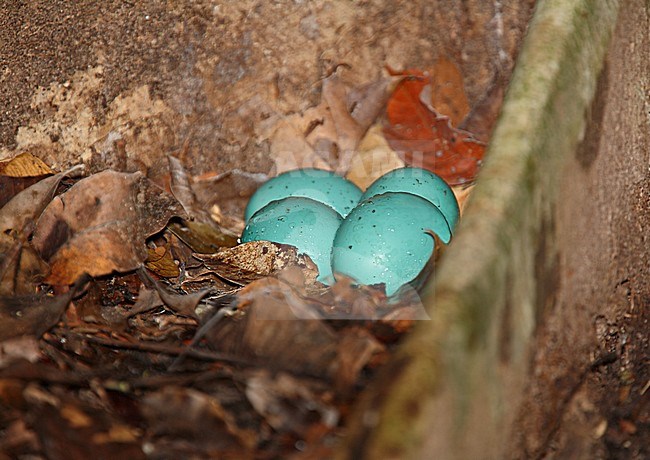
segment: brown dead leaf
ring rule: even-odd
[[[168,386],[159,391],[147,394],[142,400],[141,410],[152,432],[158,437],[179,437],[195,441],[196,445],[209,450],[205,452],[206,458],[210,457],[208,453],[220,453],[219,458],[236,458],[227,454],[237,453],[238,458],[249,458],[246,452],[250,452],[258,443],[259,434],[250,429],[238,426],[236,415],[232,413],[216,398],[194,389],[172,386]]]
[[[137,302],[132,306],[127,315],[129,317],[163,306],[164,304],[157,290],[153,289],[149,289],[143,286],[142,286],[138,294]]]
[[[160,276],[166,278],[174,278],[180,275],[180,270],[173,257],[170,250],[170,243],[165,244],[165,245],[147,249],[148,255],[145,264],[146,268]]]
[[[337,139],[332,139],[338,146],[339,152],[350,152],[354,150],[368,127],[361,126],[352,116],[347,103],[347,89],[335,73],[323,80],[322,89],[322,97],[327,106],[332,117],[337,136]]]
[[[32,247],[7,235],[0,233],[0,296],[28,295],[34,293],[37,285],[40,284],[49,271],[49,267],[41,258]]]
[[[425,87],[420,95],[421,101],[431,109],[441,115],[449,117],[453,126],[458,126],[465,118],[471,109],[464,89],[463,76],[460,70],[452,61],[445,57],[441,57],[434,64],[430,72],[430,83]]]
[[[33,177],[54,174],[54,171],[46,164],[41,160],[28,152],[24,152],[8,160],[0,162],[0,175],[14,177]]]
[[[216,205],[223,217],[243,220],[245,208],[249,199],[259,186],[268,180],[268,175],[260,173],[251,173],[237,169],[233,169],[220,174],[214,173],[206,174],[193,178],[192,187],[198,201],[208,209]],[[227,227],[224,222],[216,222],[221,225]]]
[[[377,179],[388,172],[399,168],[404,167],[405,163],[393,149],[388,144],[383,134],[381,125],[374,125],[369,129],[358,147],[356,155],[352,158],[350,167],[345,177],[363,190],[364,190]]]
[[[271,144],[270,149],[270,156],[274,163],[273,173],[277,174],[296,169],[305,168],[332,169],[329,163],[314,151],[314,149],[305,138],[304,131],[299,128],[304,124],[303,117],[299,115],[293,115],[279,121],[270,139]]]
[[[162,229],[172,216],[186,216],[180,204],[172,197],[139,173],[120,173],[108,170],[83,179],[50,203],[39,219],[32,244],[51,265],[51,272],[46,282],[57,285],[70,284],[84,273],[96,276],[108,274],[114,271],[125,272],[137,268],[147,257],[145,242],[146,238]]]
[[[335,371],[337,355],[337,336],[330,326],[320,319],[317,310],[310,308],[309,301],[281,280],[271,277],[266,277],[250,284],[237,293],[236,301],[238,308],[242,313],[239,318],[234,319],[230,317],[223,318],[218,327],[206,332],[207,342],[220,351],[267,363],[275,369],[309,376],[330,377]]]
[[[383,109],[392,89],[395,78],[382,79],[359,88],[348,88],[338,75],[334,73],[322,81],[322,98],[320,104],[307,110],[301,114],[293,114],[279,121],[271,138],[271,156],[275,163],[274,173],[279,174],[289,170],[312,167],[345,173],[348,169],[352,158],[361,139]]]
[[[352,117],[360,127],[366,130],[374,124],[379,114],[384,110],[389,99],[396,85],[401,81],[401,77],[390,77],[388,78],[383,78],[357,88],[351,88],[348,93],[347,98],[348,106]]]
[[[23,335],[39,337],[57,323],[73,297],[76,289],[70,289],[67,293],[56,296],[40,294],[26,296],[0,297],[0,341]]]
[[[352,389],[358,378],[361,371],[368,363],[374,355],[385,351],[385,346],[380,343],[377,339],[373,337],[369,331],[363,328],[356,327],[346,329],[340,332],[338,355],[339,366],[336,375],[336,387],[342,394],[346,394]]]
[[[137,460],[147,458],[142,450],[139,429],[119,421],[112,412],[98,408],[69,393],[62,394],[55,396],[40,390],[44,394],[39,401],[31,401],[33,418],[32,426],[40,439],[48,439],[42,446],[46,458],[53,459],[79,460],[91,458],[125,458]]]
[[[246,380],[246,396],[255,409],[266,421],[271,427],[280,432],[291,432],[303,438],[312,424],[318,421],[328,427],[333,428],[338,422],[340,415],[337,409],[326,403],[310,389],[307,383],[286,373],[272,374],[265,370],[253,372]]]
[[[305,255],[298,255],[296,247],[265,241],[253,241],[236,246],[232,248],[222,250],[212,255],[202,254],[195,255],[198,259],[203,261],[206,267],[214,272],[220,277],[235,284],[244,285],[261,278],[275,274],[291,266],[300,266],[307,283],[314,283],[318,274],[315,264]]]
[[[162,301],[168,308],[179,315],[197,318],[195,311],[197,306],[201,300],[213,291],[212,289],[204,289],[188,294],[180,294],[173,291],[162,283],[155,280],[145,270],[141,269],[138,272],[142,280],[150,287],[156,290]]]
[[[12,234],[24,241],[30,236],[35,222],[52,199],[61,180],[73,171],[71,170],[64,173],[60,173],[44,179],[21,192],[10,200],[5,206],[0,209],[0,233],[8,234]]]
[[[19,193],[48,176],[21,177],[0,176],[0,208],[1,208]]]
[[[254,362],[267,363],[269,369],[287,371],[294,374],[324,378],[338,382],[343,388],[359,376],[354,372],[363,368],[372,354],[365,351],[377,345],[366,336],[352,335],[345,342],[350,349],[362,350],[359,359],[342,358],[340,345],[342,336],[329,325],[321,314],[323,302],[309,293],[305,285],[301,285],[301,271],[295,267],[291,267],[278,274],[278,278],[267,277],[251,283],[236,294],[237,315],[223,317],[218,326],[205,333],[208,343],[224,352],[250,359]]]
[[[182,220],[181,222],[172,222],[168,225],[168,229],[189,247],[194,251],[200,253],[213,253],[224,247],[231,247],[237,245],[237,237],[219,230],[215,225],[211,225],[203,222]]]

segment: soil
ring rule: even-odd
[[[239,167],[256,172],[269,171],[268,146],[259,125],[268,117],[300,111],[316,104],[320,96],[320,80],[341,63],[350,67],[349,79],[358,83],[373,81],[383,72],[383,66],[427,68],[441,54],[455,60],[463,71],[468,98],[472,105],[485,95],[494,82],[510,74],[514,54],[531,8],[530,0],[509,8],[475,1],[449,7],[425,2],[362,2],[354,5],[344,1],[282,2],[247,1],[218,3],[203,1],[170,5],[166,2],[34,2],[6,1],[0,15],[0,103],[3,113],[0,125],[0,158],[14,149],[30,150],[56,167],[65,167],[93,156],[96,170],[111,164],[105,157],[116,156],[110,140],[124,139],[129,169],[148,169],[163,154],[182,151],[183,163],[195,173]],[[484,29],[494,22],[488,40]],[[135,107],[146,109],[131,113]]]
[[[0,12],[0,159],[27,150],[59,170],[83,161],[93,172],[111,167],[153,175],[166,154],[176,154],[193,174],[241,169],[252,172],[267,172],[272,168],[264,120],[296,113],[319,103],[321,80],[338,64],[349,66],[346,78],[352,83],[369,82],[381,75],[385,64],[395,68],[425,68],[444,55],[455,61],[463,73],[470,106],[475,106],[493,87],[508,78],[532,8],[531,0],[506,6],[498,1],[437,2],[411,1],[348,2],[343,0],[303,2],[246,0],[239,2],[217,2],[31,1],[6,0]],[[586,148],[566,169],[563,195],[572,198],[563,203],[549,229],[561,243],[555,275],[548,277],[546,304],[537,334],[532,380],[521,416],[521,437],[514,442],[521,458],[647,458],[649,434],[648,307],[650,303],[650,263],[648,245],[650,179],[648,141],[650,106],[639,94],[649,94],[648,82],[633,85],[624,69],[636,66],[639,75],[650,75],[642,56],[650,55],[647,11],[637,2],[627,2],[600,89],[623,96],[596,100],[591,117],[600,121],[585,137],[594,148]],[[631,114],[625,124],[638,138],[622,138],[621,113]],[[623,161],[620,152],[643,145],[647,148]],[[633,38],[626,37],[627,30],[639,31]]]

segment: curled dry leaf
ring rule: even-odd
[[[179,315],[197,318],[197,315],[195,311],[197,306],[201,300],[213,291],[212,289],[204,289],[188,294],[180,294],[174,291],[162,283],[152,278],[146,271],[142,269],[138,272],[143,281],[150,287],[155,289],[163,303],[171,310]],[[142,305],[150,304],[152,309],[156,305],[160,305],[155,298],[144,290],[144,295],[148,297],[144,303],[138,306],[139,311],[144,311]]]
[[[36,221],[53,197],[60,182],[65,176],[76,173],[81,168],[74,168],[70,170],[44,179],[22,191],[15,196],[4,206],[0,210],[0,295],[26,295],[34,292],[36,284],[40,283],[47,274],[48,268],[40,256],[27,242],[33,231]]]
[[[42,180],[21,192],[10,200],[5,206],[0,209],[0,233],[7,234],[12,234],[22,241],[27,241],[33,230],[34,224],[46,207],[51,201],[61,180],[73,170],[64,173],[60,173]]]
[[[33,245],[51,265],[51,272],[45,282],[56,285],[70,284],[84,273],[96,276],[108,274],[114,271],[125,272],[137,268],[147,257],[146,238],[162,229],[172,216],[185,216],[183,209],[175,199],[139,173],[127,174],[108,170],[94,175],[80,181],[63,194],[52,201],[41,215],[33,239]]]
[[[194,219],[204,217],[205,210],[197,206],[197,201],[191,186],[191,181],[181,162],[173,156],[167,155],[171,179],[170,186],[172,193],[182,206],[189,217]]]

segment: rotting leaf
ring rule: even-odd
[[[330,428],[335,427],[340,417],[339,410],[324,402],[323,398],[313,392],[307,383],[284,372],[272,374],[267,370],[259,370],[249,374],[246,379],[246,396],[255,409],[266,421],[271,427],[280,432],[290,432],[299,436],[304,437],[311,424],[316,420]]]
[[[220,457],[229,458],[236,453],[238,457],[248,458],[247,453],[257,445],[259,435],[254,431],[238,426],[235,415],[230,413],[217,399],[195,389],[172,386],[167,386],[160,390],[146,394],[142,401],[141,411],[152,432],[156,434],[158,439],[166,437],[173,439],[177,437],[195,440],[198,449],[206,449],[201,457],[206,456],[210,453],[220,452]],[[168,449],[163,449],[164,445],[157,448],[155,441],[151,448],[159,451],[163,458],[170,454]]]
[[[337,370],[335,383],[338,389],[341,394],[347,394],[353,387],[358,378],[361,371],[368,363],[374,355],[385,351],[385,347],[365,329],[358,327],[346,329],[340,332],[338,352],[338,358],[339,366]]]
[[[84,460],[90,458],[125,458],[137,460],[147,458],[142,450],[139,430],[117,419],[111,412],[99,409],[69,393],[55,396],[48,394],[36,401],[30,401],[33,411],[32,425],[41,440],[47,440],[42,445],[46,458],[57,459]]]
[[[28,335],[39,337],[57,323],[79,287],[84,283],[81,279],[77,285],[66,292],[57,296],[52,296],[45,294],[37,294],[26,296],[0,297],[0,341],[23,335]]]
[[[125,272],[137,268],[147,257],[146,238],[162,229],[172,216],[186,216],[180,204],[172,197],[139,173],[127,174],[108,170],[81,180],[67,191],[53,200],[41,215],[33,239],[33,245],[51,265],[51,273],[45,281],[55,285],[70,284],[84,273],[96,276],[108,274],[114,271]]]
[[[469,183],[474,180],[482,161],[486,144],[475,139],[471,133],[457,129],[452,126],[448,117],[442,116],[432,110],[421,101],[421,92],[429,82],[429,78],[416,69],[398,73],[407,77],[398,84],[387,106],[388,125],[384,129],[384,134],[390,145],[404,160],[407,164],[428,169],[440,176],[451,185],[460,185]]]

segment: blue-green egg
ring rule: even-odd
[[[436,206],[442,213],[446,219],[453,233],[459,218],[459,206],[453,191],[445,181],[434,173],[420,168],[407,167],[391,171],[379,178],[371,184],[362,196],[361,201],[373,196],[389,192],[407,192],[422,197]]]
[[[317,266],[319,270],[318,280],[324,283],[332,280],[331,263],[331,254],[334,237],[339,226],[343,219],[334,209],[320,202],[305,197],[288,197],[283,199],[272,201],[254,214],[250,219],[244,230],[241,238],[241,242],[260,241],[268,241],[296,246],[299,254],[307,254]]]
[[[447,222],[440,210],[428,201],[414,194],[389,192],[369,198],[363,201],[344,219],[335,236],[332,253],[332,268],[335,274],[340,273],[348,276],[363,284],[372,284],[385,283],[387,295],[392,295],[403,285],[413,280],[423,269],[433,253],[435,241],[429,231],[434,232],[444,244],[451,240],[451,233]]]
[[[245,220],[247,221],[259,210],[271,202],[292,196],[309,198],[328,205],[344,218],[355,207],[361,198],[362,192],[356,185],[333,172],[311,168],[285,172],[271,179],[262,185],[253,195],[248,202],[245,212]]]

